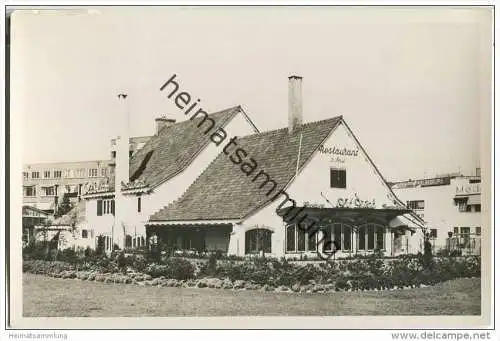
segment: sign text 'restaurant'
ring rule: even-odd
[[[358,156],[358,150],[356,149],[340,148],[333,146],[335,147],[326,147],[322,145],[320,145],[318,149],[322,154],[328,154],[346,156]]]

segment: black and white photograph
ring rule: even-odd
[[[316,328],[488,328],[493,322],[493,226],[492,213],[493,7],[483,6],[115,6],[19,7],[6,9],[6,48],[10,127],[10,174],[9,273],[11,325],[56,328],[74,321],[84,327],[119,328],[106,318],[135,318],[123,328],[141,328],[141,319],[165,318],[160,328],[182,328],[167,318],[183,318],[186,328],[303,328],[317,320]],[[485,332],[474,331],[468,339],[487,339]],[[227,319],[256,317],[238,326]],[[280,323],[263,325],[266,318],[279,318]],[[391,338],[411,338],[409,332]],[[202,322],[218,316],[221,322]]]

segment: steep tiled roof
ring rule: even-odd
[[[234,164],[227,155],[222,152],[197,179],[178,200],[149,217],[151,221],[175,221],[240,219],[265,204],[277,193],[286,186],[295,174],[299,151],[299,143],[302,133],[302,145],[300,149],[300,158],[299,167],[303,166],[322,142],[341,121],[341,116],[331,119],[304,124],[291,135],[287,128],[251,135],[236,140],[238,147],[244,149],[256,162],[258,166],[250,176],[246,176],[241,169],[241,165]],[[266,195],[271,185],[259,188],[263,181],[263,175],[254,182],[250,181],[260,170],[264,171],[277,183],[277,187],[270,195]],[[237,149],[236,145],[227,149],[230,156]]]
[[[150,188],[154,187],[171,178],[186,168],[200,151],[210,142],[210,133],[204,134],[205,131],[209,126],[208,122],[198,126],[202,121],[204,117],[198,117],[192,120],[188,119],[164,128],[160,130],[159,134],[151,137],[141,149],[133,155],[130,161],[130,167],[129,171],[131,183],[127,188],[132,188],[149,186]],[[215,121],[215,125],[212,132],[221,127],[225,127],[228,122],[236,115],[241,112],[241,107],[237,106],[207,115]],[[113,191],[115,184],[115,180],[113,175],[110,179],[109,190]]]

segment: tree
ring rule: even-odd
[[[71,211],[71,210],[73,207],[73,206],[70,201],[68,196],[66,195],[64,195],[61,203],[57,208],[57,209],[54,215],[56,218],[64,215]]]

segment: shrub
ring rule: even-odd
[[[119,252],[116,257],[115,260],[117,264],[118,268],[123,269],[125,269],[128,264],[127,260],[123,251],[121,252]]]
[[[208,262],[201,267],[200,271],[200,275],[210,276],[212,277],[217,275],[217,255],[216,253],[212,253],[209,258]]]
[[[146,267],[144,272],[155,278],[163,276],[169,279],[186,280],[194,277],[194,266],[188,261],[183,259],[175,258],[170,258],[163,264],[153,263]]]
[[[131,263],[132,268],[141,273],[145,271],[148,265],[147,261],[146,261],[145,257],[135,255],[131,257],[132,265]]]
[[[51,259],[49,243],[47,242],[33,242],[29,244],[22,250],[23,258],[24,259],[30,259],[49,260]]]
[[[161,250],[159,246],[152,245],[151,249],[147,250],[145,254],[146,258],[149,263],[160,263],[161,261]]]

